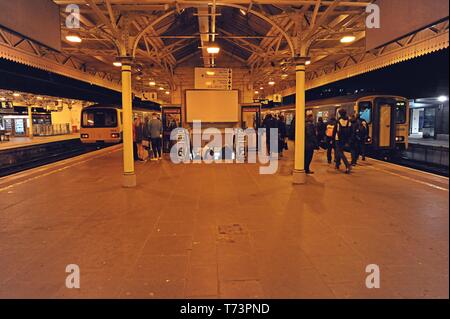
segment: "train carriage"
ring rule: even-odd
[[[365,96],[347,96],[308,102],[306,104],[306,113],[313,115],[317,123],[319,116],[323,118],[325,122],[332,118],[337,118],[339,109],[346,109],[349,116],[359,114],[361,118],[365,119],[369,125],[369,137],[366,142],[372,152],[382,155],[393,155],[396,151],[407,149],[408,145],[409,123],[409,100],[403,97],[390,95],[369,95]],[[272,111],[285,113],[288,126],[295,115],[295,105],[288,105],[264,110],[262,114]]]
[[[81,123],[80,136],[82,143],[89,144],[117,144],[122,142],[123,138],[123,113],[121,107],[113,105],[109,105],[97,104],[83,109],[81,115]],[[151,118],[152,114],[156,113],[161,117],[161,111],[145,108],[133,107],[133,119],[139,117],[143,122],[146,117]]]

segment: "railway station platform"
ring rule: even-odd
[[[447,139],[433,139],[415,138],[409,137],[409,142],[410,144],[426,146],[435,147],[440,147],[444,148],[449,149],[449,140]]]
[[[2,265],[0,276],[0,297],[55,298],[347,298],[449,298],[449,180],[445,178],[369,159],[347,176],[327,164],[323,153],[317,153],[313,165],[314,175],[308,177],[308,185],[292,186],[292,153],[282,159],[276,175],[259,175],[257,164],[194,164],[174,165],[169,160],[136,164],[138,187],[134,189],[122,189],[122,149],[116,146],[59,163],[0,179],[0,258]],[[81,289],[66,289],[66,267],[69,263],[80,266]],[[368,289],[365,284],[368,264],[377,264],[380,270],[381,285],[379,289]]]
[[[54,136],[38,137],[28,138],[30,137],[11,137],[9,141],[4,141],[0,142],[0,150],[8,150],[25,147],[32,146],[49,143],[58,142],[75,139],[80,139],[80,133],[74,133],[76,134],[58,135]]]

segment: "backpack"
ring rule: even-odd
[[[339,140],[339,141],[347,143],[351,138],[352,134],[351,124],[350,120],[346,120],[347,122],[346,126],[344,126],[341,124],[341,120],[339,120],[337,124],[337,133]]]
[[[334,128],[335,126],[330,124],[328,126],[327,124],[326,132],[326,136],[330,138],[333,137]]]

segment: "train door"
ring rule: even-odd
[[[380,121],[379,142],[379,146],[383,148],[388,147],[390,147],[391,135],[391,106],[387,104],[382,104],[384,105],[380,105]]]
[[[391,99],[375,99],[375,116],[373,126],[373,138],[375,147],[381,149],[391,149],[395,148],[395,117],[396,101]]]

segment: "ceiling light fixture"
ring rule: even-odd
[[[156,82],[154,81],[150,81],[149,84],[151,86],[156,86]]]
[[[122,63],[118,61],[115,61],[114,63],[113,61],[113,65],[116,67],[121,67],[122,65]]]
[[[18,93],[13,93],[13,96],[15,97],[19,97],[22,95]]]
[[[215,74],[215,72],[213,71],[206,71],[206,74],[210,76],[214,76]]]
[[[162,87],[160,87],[159,90],[161,91],[166,90]]]
[[[268,82],[269,85],[274,86],[275,85],[275,81],[272,80]]]
[[[75,34],[69,34],[65,37],[66,39],[66,40],[72,43],[81,43],[82,41],[81,37]]]
[[[311,64],[311,60],[307,60],[305,63],[305,65],[310,65]]]
[[[210,54],[218,54],[220,52],[220,48],[216,45],[212,45],[212,46],[207,47],[207,52]]]
[[[352,35],[348,35],[343,37],[342,37],[340,41],[342,43],[351,43],[355,41],[356,39],[356,37]]]
[[[247,13],[244,9],[240,9],[240,13],[245,16],[247,15]]]

